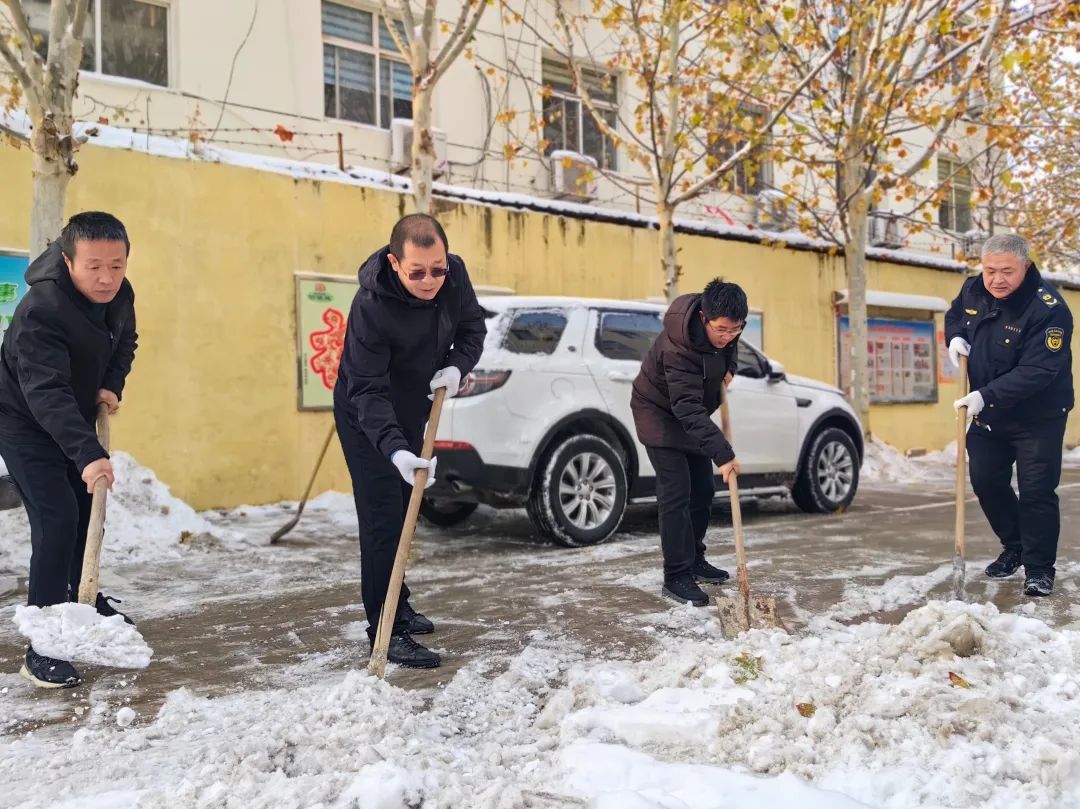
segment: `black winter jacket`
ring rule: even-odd
[[[1071,347],[1073,320],[1065,301],[1032,264],[1020,287],[1006,299],[998,301],[986,290],[981,275],[967,279],[945,318],[946,342],[959,335],[971,345],[968,370],[971,389],[981,393],[986,405],[978,419],[989,424],[997,420],[1023,420],[1062,417],[1074,406]]]
[[[721,404],[724,376],[736,370],[738,339],[734,340],[723,349],[715,349],[708,340],[700,316],[701,294],[687,294],[674,300],[664,316],[664,328],[651,347],[633,384],[631,406],[639,441],[646,446],[671,448],[710,457],[719,467],[736,457],[728,441],[711,417]]]
[[[422,301],[407,292],[388,262],[388,246],[370,256],[359,270],[360,287],[352,303],[334,396],[336,406],[356,418],[367,439],[387,458],[400,448],[419,452],[424,425],[430,412],[430,382],[436,371],[449,366],[457,367],[463,377],[472,370],[482,353],[486,331],[484,312],[478,302],[461,257],[448,255],[450,271],[434,301]]]
[[[0,432],[16,438],[26,430],[48,433],[80,471],[91,462],[108,456],[97,440],[95,429],[98,390],[104,388],[121,397],[137,346],[133,288],[125,278],[114,300],[105,306],[93,303],[74,288],[59,245],[55,243],[32,263],[24,276],[30,288],[18,305],[0,348]]]

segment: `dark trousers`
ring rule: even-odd
[[[359,526],[359,538],[361,561],[361,586],[362,598],[369,625],[368,636],[374,639],[387,593],[412,488],[403,481],[396,467],[374,447],[361,431],[355,417],[346,413],[345,408],[335,405],[335,420],[339,437],[351,478]],[[405,632],[406,626],[401,617],[401,608],[411,595],[403,581],[393,633]]]
[[[77,600],[92,499],[78,470],[51,438],[43,434],[24,432],[16,436],[0,431],[0,451],[25,507],[31,528],[31,558],[28,588],[28,605],[42,607]]]
[[[695,560],[705,555],[704,538],[708,527],[715,490],[713,466],[710,458],[669,448],[647,447],[647,453],[655,470],[661,542],[664,564],[665,582],[691,573]]]
[[[991,428],[977,420],[969,428],[967,445],[972,486],[991,527],[1004,547],[1019,551],[1027,575],[1054,573],[1060,526],[1060,513],[1056,491],[1060,478],[1063,442],[1066,420],[1065,416],[1026,424],[1010,422],[994,423]],[[1011,483],[1014,462],[1016,466],[1019,495],[1013,490]]]

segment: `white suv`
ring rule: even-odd
[[[431,522],[448,526],[469,517],[479,502],[500,507],[525,507],[539,530],[560,545],[579,546],[602,542],[616,531],[628,503],[655,501],[655,473],[636,435],[630,408],[631,386],[641,362],[662,327],[664,305],[607,300],[511,296],[479,298],[488,315],[488,337],[478,367],[464,379],[459,395],[445,404],[437,436],[438,480],[426,493],[422,514]],[[737,375],[731,386],[732,443],[740,459],[742,492],[751,496],[789,495],[807,512],[836,512],[847,508],[856,492],[863,450],[862,431],[856,415],[838,388],[785,374],[781,367],[741,340]],[[717,478],[718,493],[726,497],[726,486]]]

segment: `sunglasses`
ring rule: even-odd
[[[429,273],[432,279],[437,279],[442,278],[448,274],[450,268],[434,268],[429,271],[424,269],[406,272],[405,274],[409,280],[414,282],[423,280]]]

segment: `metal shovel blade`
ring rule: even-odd
[[[717,599],[717,608],[723,633],[729,639],[752,629],[786,629],[781,619],[775,597],[752,594],[747,602],[740,596],[725,596]]]

